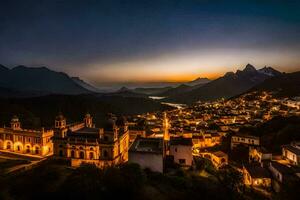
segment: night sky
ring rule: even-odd
[[[54,70],[66,72],[73,76],[79,76],[92,83],[99,85],[103,82],[120,82],[135,81],[139,82],[160,81],[180,81],[191,80],[199,76],[204,77],[214,78],[228,71],[233,71],[243,68],[248,62],[260,68],[266,65],[287,72],[300,70],[300,1],[274,0],[230,1],[197,0],[167,1],[142,0],[136,1],[91,1],[87,0],[77,1],[59,1],[1,0],[0,7],[0,63],[9,67],[17,65],[38,66],[46,66]]]

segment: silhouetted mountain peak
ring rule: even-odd
[[[40,67],[28,67],[23,65],[19,65],[9,70],[10,69],[2,68],[5,70],[0,70],[0,75],[1,79],[0,83],[0,87],[16,90],[24,92],[32,91],[40,93],[47,93],[68,94],[77,94],[88,93],[89,91],[85,88],[79,85],[72,80],[66,73],[53,71],[44,66]]]
[[[196,85],[209,83],[211,80],[205,77],[205,78],[198,77],[198,78],[192,81],[185,83],[186,85],[191,86],[195,86]]]
[[[229,98],[237,95],[242,93],[259,84],[267,79],[272,78],[273,76],[277,77],[278,73],[282,74],[272,68],[266,67],[260,70],[256,70],[255,67],[248,63],[243,70],[237,70],[236,73],[232,72],[227,72],[224,76],[210,82],[198,88],[194,88],[187,90],[183,93],[178,93],[167,99],[173,101],[183,103],[192,103],[200,100],[202,101],[213,100],[221,98]]]
[[[203,78],[199,77],[194,80],[192,81],[209,81],[211,80],[205,77]]]
[[[247,64],[243,71],[244,72],[256,72],[257,70],[256,69],[253,65],[249,64]]]
[[[274,69],[275,68],[265,66],[264,68],[258,70],[258,72],[262,73],[269,76],[277,76],[282,74],[282,73]]]

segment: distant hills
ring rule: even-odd
[[[66,74],[65,73],[52,71],[45,67],[41,67],[33,68],[20,65],[11,69],[6,68],[5,66],[1,65],[0,68],[0,87],[5,90],[10,90],[11,96],[15,90],[17,96],[19,93],[26,94],[79,94],[84,94],[92,92],[88,89],[82,86],[84,84],[78,84],[78,81],[75,81]]]
[[[168,96],[182,93],[183,92],[197,88],[211,81],[207,78],[200,78],[200,77],[190,82],[178,83],[169,83],[169,86],[157,87],[138,87],[134,89],[132,89],[126,88],[129,90],[136,93],[140,93],[152,96]]]
[[[161,93],[165,92],[171,89],[173,89],[173,87],[169,86],[165,87],[157,87],[143,88],[139,87],[134,89],[133,91],[137,93],[140,93],[148,95],[157,95]]]
[[[72,122],[82,120],[84,113],[89,112],[93,115],[97,124],[102,123],[107,113],[113,113],[119,115],[130,115],[169,109],[170,107],[159,102],[149,99],[147,95],[133,92],[124,88],[116,92],[110,93],[100,93],[98,89],[80,79],[79,77],[69,77],[66,73],[52,71],[45,67],[34,68],[23,66],[19,66],[9,69],[0,64],[0,126],[4,123],[9,124],[9,121],[13,115],[18,115],[20,118],[24,127],[30,128],[44,126],[52,126],[56,114],[60,111],[68,118],[68,122]]]
[[[259,84],[271,77],[276,77],[281,75],[282,73],[270,67],[265,67],[258,70],[253,66],[251,64],[247,64],[243,70],[237,70],[237,73],[231,72],[226,73],[224,76],[212,81],[197,88],[180,93],[168,96],[164,101],[168,101],[184,103],[192,103],[198,101],[204,101],[215,100],[221,98],[229,98],[245,92],[246,91]]]
[[[211,80],[207,78],[202,78],[200,77],[192,81],[185,83],[185,85],[192,86],[201,85],[209,83]]]
[[[98,97],[105,97],[105,98],[118,96],[125,97],[148,98],[148,96],[156,96],[165,97],[162,101],[169,102],[188,103],[193,103],[197,101],[208,101],[223,98],[230,98],[249,91],[260,90],[274,91],[278,96],[300,96],[300,72],[290,73],[282,73],[270,67],[265,67],[257,70],[253,65],[247,64],[243,70],[238,70],[235,72],[228,72],[223,76],[214,80],[210,80],[206,78],[198,78],[192,81],[184,83],[175,83],[171,86],[143,88],[133,88],[123,87],[118,90],[109,93],[102,91],[88,83],[77,77],[69,77],[66,73],[53,71],[45,67],[38,67],[34,68],[21,65],[10,69],[0,64],[0,97],[10,98],[19,97],[34,97],[55,94],[71,95],[90,94],[94,94]]]

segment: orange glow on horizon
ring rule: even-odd
[[[103,79],[102,83],[110,83],[121,82],[128,83],[132,82],[139,83],[159,83],[163,82],[176,83],[180,83],[189,82],[194,80],[198,78],[207,78],[211,80],[217,79],[218,78],[224,75],[225,74],[214,73],[210,73],[212,74],[194,74],[174,75],[155,76],[151,77],[139,77],[129,78],[125,80],[124,79],[120,80],[110,80],[104,81]]]
[[[207,78],[212,80],[221,77],[227,72],[235,72],[238,70],[243,70],[245,66],[249,63],[259,69],[265,66],[270,66],[280,71],[296,71],[297,67],[282,67],[285,66],[300,66],[297,53],[285,52],[264,52],[254,51],[250,49],[242,50],[238,49],[207,49],[203,50],[198,50],[183,52],[175,52],[147,58],[142,58],[123,60],[122,61],[118,60],[113,62],[104,64],[96,61],[90,64],[85,72],[87,79],[93,80],[93,82],[97,84],[106,83],[128,83],[132,82],[139,83],[147,83],[172,82],[176,83],[193,81],[198,78]]]
[[[209,74],[186,74],[182,75],[166,76],[165,79],[162,79],[158,81],[153,81],[156,82],[187,82],[192,81],[200,77],[201,78],[207,78],[211,80],[213,80],[218,78],[223,75],[222,74],[216,73],[213,73]],[[154,80],[150,80],[147,82],[151,82]]]

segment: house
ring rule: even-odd
[[[141,137],[146,137],[146,131],[143,129],[133,128],[129,128],[129,137],[130,143],[133,143],[136,138],[136,137],[140,136]]]
[[[196,135],[194,134],[192,137],[193,146],[196,148],[202,148],[216,146],[214,145],[220,144],[222,138],[220,134],[216,133],[204,133],[206,134]]]
[[[231,149],[232,149],[239,145],[254,146],[258,146],[260,145],[260,141],[259,137],[254,136],[250,135],[246,135],[238,134],[237,135],[233,135],[231,139]]]
[[[269,171],[265,168],[260,165],[256,164],[253,164],[249,165],[243,166],[243,170],[244,184],[247,185],[255,187],[271,188],[271,175]]]
[[[265,148],[261,147],[250,147],[249,150],[249,162],[261,162],[267,160],[272,160],[272,153],[268,152]]]
[[[217,152],[212,152],[211,155],[211,160],[213,164],[216,168],[219,168],[228,164],[228,155],[225,153],[221,151],[215,151]]]
[[[164,165],[163,161],[164,159],[164,150],[163,139],[161,138],[147,138],[137,137],[133,144],[131,146],[129,150],[129,160],[128,158],[129,163],[135,163],[139,164],[142,168],[149,168],[150,170],[163,173]]]
[[[192,139],[188,138],[178,137],[172,137],[170,140],[170,150],[169,155],[173,157],[174,162],[183,166],[191,166],[193,161],[192,150],[193,145],[192,143]]]
[[[276,192],[279,192],[282,185],[283,184],[291,182],[291,181],[299,179],[300,181],[300,177],[297,176],[297,171],[294,170],[293,167],[288,166],[280,163],[278,162],[273,161],[271,162],[270,162],[268,167],[272,175],[273,179],[274,180],[272,184],[273,188]]]
[[[283,158],[287,159],[291,164],[300,166],[300,142],[292,142],[291,144],[285,145],[282,146],[282,154]]]

